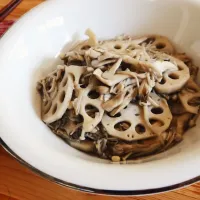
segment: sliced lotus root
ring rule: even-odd
[[[147,40],[148,40],[152,41],[152,45],[156,47],[157,51],[159,51],[169,54],[174,54],[175,50],[172,44],[168,39],[169,38],[163,37],[165,36],[151,35],[153,36],[149,36]]]
[[[193,66],[193,62],[191,58],[184,53],[180,53],[182,54],[178,54],[174,55],[174,56],[185,63],[188,67],[190,71],[191,78],[195,79],[198,74],[199,69],[200,68],[194,65]]]
[[[157,82],[155,87],[156,89],[159,93],[171,94],[170,93],[176,92],[182,89],[189,79],[190,77],[190,73],[188,67],[181,61],[175,58],[174,59],[177,64],[179,70],[175,71],[166,71],[163,75],[163,79],[158,84]]]
[[[54,99],[46,102],[44,105],[44,107],[42,109],[42,118],[44,122],[48,124],[56,121],[61,118],[67,109],[69,105],[69,103],[71,99],[74,87],[73,82],[73,76],[65,72],[65,74],[62,79],[58,84],[58,90],[56,95]]]
[[[119,93],[115,96],[109,100],[102,104],[102,108],[107,111],[110,112],[117,107],[123,103],[125,96],[127,91],[125,90],[123,91],[120,93]]]
[[[75,85],[78,85],[80,81],[81,76],[86,72],[87,68],[86,66],[78,66],[74,65],[66,66],[59,65],[58,68],[59,69],[65,69],[65,72],[69,74],[72,74],[73,76]]]
[[[175,50],[172,44],[167,37],[162,36],[158,35],[148,35],[141,37],[137,39],[139,41],[140,40],[142,41],[138,44],[141,45],[146,45],[144,46],[151,44],[149,45],[155,46],[157,51],[159,51],[169,54],[174,54]]]
[[[119,138],[123,140],[130,141],[140,140],[150,138],[154,136],[154,135],[151,131],[146,124],[144,120],[142,111],[139,107],[138,105],[129,104],[126,109],[123,109],[118,117],[111,117],[106,114],[105,113],[102,119],[102,123],[109,135]]]
[[[105,49],[110,52],[114,52],[118,54],[125,54],[130,53],[127,51],[132,51],[140,47],[138,47],[138,45],[148,38],[144,37],[142,38],[136,39],[120,40],[122,39],[110,40],[104,41],[98,46],[101,47],[103,49]]]
[[[186,110],[187,111],[194,114],[198,114],[200,103],[200,92],[195,92],[197,93],[188,92],[187,90],[183,90],[178,94],[180,95],[178,95],[181,102],[183,106]]]
[[[92,92],[95,92],[96,88],[95,82],[91,81],[87,88],[79,88],[79,92],[78,97],[75,101],[74,103],[74,107],[76,112],[76,114],[81,114],[83,118],[83,126],[81,139],[84,139],[84,133],[93,131],[94,128],[100,123],[103,116],[104,112],[103,108],[101,106],[102,102],[99,97],[100,96],[94,96],[93,97]],[[91,110],[91,113],[88,112],[88,110]]]
[[[147,124],[152,131],[157,134],[160,134],[167,130],[169,127],[172,119],[172,115],[166,100],[165,99],[160,97],[156,94],[155,93],[151,93],[150,98],[156,103],[153,105],[146,105],[143,107],[144,111],[144,118]],[[158,106],[155,106],[156,105]]]
[[[130,55],[134,56],[133,51],[138,52],[136,51],[140,49],[140,45],[145,44],[150,44],[153,46],[155,46],[156,50],[159,51],[169,54],[173,54],[175,51],[174,47],[173,46],[169,40],[165,37],[164,36],[152,35],[148,35],[150,36],[146,36],[139,38],[130,38],[130,37],[126,39],[121,38],[121,39],[112,40],[104,41],[99,45],[100,47],[109,51],[114,52],[118,54],[123,54]]]

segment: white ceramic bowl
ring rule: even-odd
[[[0,89],[1,93],[0,104],[0,135],[4,146],[21,161],[30,166],[44,176],[49,175],[48,178],[64,185],[85,191],[108,194],[143,194],[163,191],[186,185],[200,180],[200,123],[186,134],[183,142],[160,156],[160,159],[138,164],[130,164],[124,165],[112,164],[108,161],[89,156],[72,148],[57,137],[41,122],[35,111],[33,97],[33,92],[36,80],[47,66],[49,70],[58,62],[58,55],[63,49],[65,45],[84,34],[85,29],[89,27],[94,30],[100,38],[110,38],[123,33],[135,35],[139,35],[155,33],[167,36],[176,44],[193,57],[196,63],[200,65],[200,1],[190,0],[107,0],[58,0],[45,2],[27,14],[12,27],[0,41]]]

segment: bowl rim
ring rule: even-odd
[[[87,187],[75,184],[65,181],[64,181],[53,176],[49,175],[33,166],[28,163],[15,153],[0,137],[0,145],[13,157],[20,163],[27,168],[41,177],[45,178],[47,180],[62,186],[78,191],[86,193],[94,194],[99,195],[119,196],[140,196],[152,194],[161,193],[178,189],[189,186],[190,185],[195,183],[200,182],[200,175],[191,179],[176,184],[158,188],[141,190],[121,190],[123,191],[117,190],[104,190]]]

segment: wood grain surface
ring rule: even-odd
[[[23,0],[21,4],[5,19],[8,20],[15,20],[17,19],[28,11],[32,8],[36,6],[40,3],[44,1],[45,0]],[[9,2],[11,1],[9,0],[0,0],[0,9],[4,6]]]
[[[9,155],[0,147],[0,200],[45,200],[89,200],[87,199],[96,200],[119,200],[124,198],[120,197],[111,197],[99,196],[87,194],[69,189],[55,184],[44,179],[36,175],[28,169],[27,169],[16,161],[16,160]],[[171,192],[168,192],[160,194],[142,197],[128,197],[125,199],[129,200],[133,199],[138,200],[200,200],[200,182],[199,184],[195,184],[186,188]]]
[[[89,200],[87,199],[96,200],[117,200],[124,199],[123,197],[113,197],[99,196],[87,194],[65,188],[43,179],[32,172],[20,164],[0,147],[0,200]],[[149,196],[141,197],[126,197],[125,199],[130,200],[187,200],[200,200],[200,183],[197,183],[185,188],[174,191]],[[42,0],[25,0],[5,19],[11,20],[17,19],[33,7],[42,2]],[[0,8],[10,1],[8,0],[0,0]]]

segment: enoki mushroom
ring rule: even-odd
[[[181,141],[186,130],[195,126],[197,118],[199,114],[200,96],[200,88],[195,82],[198,69],[187,55],[177,53],[173,45],[166,37],[155,35],[150,35],[142,37],[134,38],[130,36],[121,36],[111,40],[98,41],[97,38],[91,30],[87,30],[86,33],[90,39],[81,42],[63,55],[62,54],[63,65],[59,65],[56,70],[39,81],[37,88],[42,99],[41,112],[41,117],[44,122],[54,133],[64,139],[68,144],[77,149],[106,159],[110,159],[114,162],[118,162],[130,159],[141,159],[145,156],[159,153],[168,149]]]

